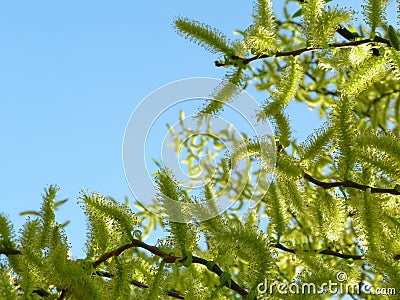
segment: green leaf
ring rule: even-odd
[[[222,274],[220,276],[220,286],[224,286],[227,285],[230,289],[231,285],[231,281],[232,283],[231,276],[228,272],[222,272]]]
[[[65,199],[61,200],[54,202],[54,207],[57,208],[57,207],[62,205],[66,203],[68,200],[69,199]]]
[[[348,260],[346,261],[348,265],[352,266],[354,263],[354,259],[352,258],[348,258],[350,259],[346,259]]]
[[[394,26],[389,25],[388,28],[388,37],[391,44],[393,48],[397,50],[398,52],[400,49],[400,41],[398,37],[398,35],[396,31],[393,27]]]
[[[31,215],[36,216],[40,216],[40,213],[36,211],[24,211],[19,214],[20,216]]]
[[[255,299],[255,298],[257,295],[257,290],[254,288],[252,288],[248,294],[245,299],[247,300],[251,300]]]
[[[295,12],[292,16],[292,18],[300,17],[302,14],[302,8],[301,8]]]
[[[67,221],[66,221],[59,226],[62,228],[63,228],[67,226],[70,222],[68,219]]]
[[[190,252],[186,252],[185,258],[186,258],[184,262],[183,261],[183,266],[185,267],[189,267],[192,263],[193,257],[191,252],[189,251]]]
[[[213,261],[207,261],[207,269],[211,271],[213,271],[213,269],[216,263]]]
[[[400,228],[400,218],[396,218],[391,216],[387,216],[390,221],[397,227]]]

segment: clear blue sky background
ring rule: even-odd
[[[155,1],[151,2],[135,1],[46,1],[5,1],[0,4],[0,133],[1,140],[0,157],[0,210],[6,213],[18,228],[26,220],[18,214],[25,210],[34,210],[39,208],[43,191],[50,183],[60,186],[59,199],[70,198],[58,213],[59,221],[72,220],[67,230],[75,258],[82,255],[85,238],[85,222],[83,213],[75,203],[81,189],[93,191],[122,200],[125,195],[133,198],[124,177],[121,155],[122,140],[126,124],[134,108],[144,97],[155,89],[169,82],[185,78],[202,76],[221,78],[225,70],[214,66],[213,61],[218,58],[178,36],[170,26],[175,16],[184,16],[202,21],[218,28],[230,36],[235,29],[244,29],[251,23],[251,1]],[[291,115],[300,140],[304,139],[319,124],[317,115]],[[265,95],[252,93],[257,100],[264,101]]]

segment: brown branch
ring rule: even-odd
[[[166,295],[173,297],[177,299],[184,299],[184,297],[180,292],[171,290],[164,291]],[[134,279],[130,281],[130,284],[140,288],[149,288],[149,286]],[[114,275],[108,272],[102,271],[96,271],[95,274],[99,276],[109,278],[113,278],[114,276]]]
[[[48,297],[52,294],[50,293],[44,289],[42,288],[38,288],[40,289],[36,289],[31,292],[35,294],[36,294],[42,297]],[[21,288],[18,289],[21,290]]]
[[[365,258],[361,255],[357,255],[341,254],[343,253],[336,252],[330,249],[320,250],[300,250],[300,249],[297,251],[306,252],[313,252],[315,253],[329,255],[341,258],[348,259],[358,260],[362,260]],[[278,243],[271,246],[273,247],[280,250],[294,254],[296,254],[296,250],[287,248],[281,244]]]
[[[131,243],[123,245],[100,256],[97,260],[92,263],[93,267],[96,268],[101,264],[107,260],[112,257],[118,256],[126,250],[133,248],[142,248],[163,259],[164,262],[169,263],[174,263],[176,262],[183,263],[186,261],[186,257],[181,257],[170,255],[157,247],[149,245],[137,239],[133,239]],[[242,296],[247,296],[248,292],[237,284],[234,280],[231,280],[230,283],[226,282],[225,286],[236,292]],[[199,257],[193,255],[192,259],[192,263],[204,265],[206,268],[209,261]],[[220,277],[223,272],[222,270],[217,264],[213,264],[211,271]],[[11,252],[7,251],[0,252],[0,254],[13,255],[17,255],[22,253],[16,250]],[[63,290],[59,298],[57,299],[61,300],[64,299],[67,291]],[[176,298],[182,294],[174,291],[169,291],[170,295],[174,294]],[[141,283],[135,281],[135,285],[139,286],[144,287]],[[168,294],[168,291],[165,292]]]
[[[326,182],[320,181],[314,178],[310,175],[306,173],[303,173],[303,177],[307,180],[324,189],[329,189],[339,187],[345,187],[359,189],[359,190],[366,191],[367,189],[371,189],[371,193],[386,193],[394,195],[400,195],[400,192],[395,189],[377,188],[366,185],[359,184],[355,182],[350,180],[331,182]]]
[[[65,299],[67,292],[67,290],[66,289],[62,289],[62,291],[59,297],[58,299],[57,297],[57,300],[61,300]]]
[[[376,105],[379,101],[388,96],[390,96],[396,93],[399,93],[400,91],[399,89],[394,89],[394,90],[382,94],[377,98],[374,99],[370,104],[367,109],[364,113],[363,112],[364,116],[366,116],[370,117],[370,111],[372,106]]]
[[[180,257],[171,255],[154,246],[149,245],[137,239],[133,239],[131,243],[123,245],[100,256],[97,260],[93,262],[93,267],[96,268],[102,263],[110,258],[115,256],[119,256],[123,252],[131,248],[142,248],[146,250],[163,259],[164,263],[183,263],[186,261],[186,257]],[[234,280],[231,280],[230,283],[226,282],[225,286],[236,292],[242,296],[247,296],[248,292],[237,284]],[[209,261],[199,257],[193,255],[192,259],[192,263],[204,265],[206,268]],[[217,264],[213,264],[211,271],[220,277],[223,272],[222,270]]]
[[[0,254],[3,254],[7,256],[8,257],[10,255],[17,255],[21,254],[21,251],[17,250],[18,249],[6,248],[0,248]]]
[[[242,64],[248,64],[256,60],[274,57],[294,56],[298,56],[302,54],[307,52],[325,49],[321,47],[306,47],[295,50],[289,51],[282,51],[284,52],[279,51],[272,55],[268,54],[257,55],[249,58],[246,58],[234,56],[233,59],[233,64],[235,64],[235,61],[241,61]],[[390,41],[384,38],[375,35],[374,39],[365,39],[354,41],[342,43],[329,43],[328,46],[330,48],[337,48],[352,47],[370,43],[377,42],[386,44],[391,47]],[[220,61],[216,61],[215,66],[219,67],[231,65]]]
[[[314,92],[319,94],[321,93],[324,95],[338,96],[338,93],[335,91],[331,91],[325,88],[321,88],[321,90],[315,90],[307,89],[306,86],[300,84],[300,88],[301,88],[306,91],[310,92]],[[304,73],[306,74],[305,75],[310,78],[313,82],[317,83],[317,79],[308,71]]]

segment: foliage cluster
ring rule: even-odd
[[[29,219],[17,235],[5,215],[0,215],[0,253],[4,255],[0,265],[0,299],[7,299],[208,299],[329,299],[333,294],[306,295],[271,293],[262,294],[258,289],[260,283],[291,284],[315,283],[316,287],[328,282],[341,283],[338,272],[346,272],[347,283],[359,288],[361,293],[351,295],[355,299],[388,299],[387,294],[400,286],[400,44],[395,24],[388,24],[385,13],[388,0],[365,0],[363,7],[364,23],[356,29],[352,25],[353,11],[336,7],[324,0],[286,1],[282,20],[277,20],[270,0],[255,0],[252,25],[239,32],[240,38],[232,42],[220,31],[200,22],[178,17],[173,25],[180,35],[219,55],[216,66],[227,68],[226,82],[199,111],[199,118],[215,115],[246,85],[251,84],[268,95],[258,115],[260,121],[271,120],[275,129],[276,163],[275,176],[261,201],[251,210],[244,212],[242,203],[252,197],[257,188],[251,178],[267,181],[266,172],[254,171],[249,165],[242,177],[229,178],[231,164],[225,164],[223,159],[217,166],[205,168],[213,177],[199,197],[190,197],[189,190],[181,189],[168,169],[161,169],[155,178],[158,186],[157,202],[161,203],[166,196],[177,201],[192,203],[226,195],[231,197],[232,191],[220,189],[230,179],[237,185],[242,181],[244,188],[232,194],[241,193],[236,206],[216,217],[200,223],[188,214],[186,223],[177,223],[151,215],[137,203],[138,212],[132,213],[127,202],[123,204],[95,193],[83,193],[79,202],[87,217],[88,225],[86,258],[74,260],[70,255],[68,241],[63,229],[67,225],[56,222],[55,210],[62,202],[56,201],[56,188],[51,186],[44,192],[42,208]],[[188,155],[185,159],[191,172],[197,172],[199,153],[222,151],[221,141],[231,141],[236,145],[227,158],[234,163],[249,156],[264,166],[259,144],[252,140],[238,141],[229,127],[219,133],[220,140],[202,140],[185,144]],[[286,108],[293,101],[303,102],[327,121],[301,144],[296,141]],[[159,224],[169,233],[154,246],[144,243],[144,237],[153,231]],[[183,127],[176,135],[177,146],[193,135]],[[380,295],[370,295],[365,288],[382,289]],[[215,209],[211,201],[209,206],[198,208],[211,212]],[[298,11],[291,11],[294,2],[298,5]]]

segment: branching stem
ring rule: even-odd
[[[365,258],[361,255],[355,255],[345,254],[334,251],[330,249],[326,249],[322,250],[299,250],[297,251],[306,252],[312,252],[320,254],[328,255],[337,257],[345,259],[362,260]],[[278,243],[271,246],[273,247],[280,250],[291,253],[296,254],[296,250],[287,248],[281,244]]]
[[[133,248],[142,248],[163,259],[164,263],[181,263],[185,262],[186,258],[171,255],[163,251],[157,247],[149,245],[137,239],[133,239],[131,243],[123,245],[100,256],[97,260],[93,262],[93,267],[96,268],[102,263],[110,258],[115,256],[119,256],[123,251]],[[230,284],[226,281],[225,286],[236,292],[242,296],[247,296],[248,292],[237,284],[234,280],[231,280]],[[192,259],[192,263],[204,265],[206,268],[209,261],[204,259],[193,255]],[[211,271],[220,277],[223,272],[222,270],[217,264],[213,264]]]
[[[314,178],[310,175],[306,173],[303,173],[303,177],[307,180],[314,184],[323,188],[324,189],[329,189],[339,187],[345,187],[359,189],[359,190],[366,191],[367,189],[371,189],[371,193],[385,193],[395,195],[400,195],[400,192],[393,188],[392,189],[382,188],[377,188],[366,185],[363,185],[350,180],[331,182],[325,182],[318,180]]]
[[[302,53],[326,49],[321,47],[307,47],[289,51],[279,51],[273,54],[266,54],[258,55],[248,58],[239,57],[237,56],[233,57],[233,62],[237,61],[241,61],[241,63],[246,65],[256,60],[274,57],[297,56],[302,54]],[[354,47],[365,44],[372,43],[382,43],[391,46],[390,41],[384,38],[375,35],[374,39],[365,39],[354,41],[347,42],[343,43],[332,43],[328,44],[328,48],[335,48]],[[231,63],[228,64],[220,61],[216,61],[215,64],[217,67],[221,67],[231,65]]]

